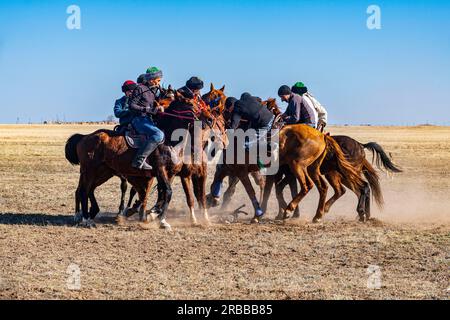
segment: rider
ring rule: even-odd
[[[312,96],[303,82],[296,82],[291,89],[292,92],[301,95],[303,98],[308,99],[311,101],[314,107],[318,114],[318,119],[317,128],[319,131],[323,131],[327,124],[327,111],[317,100],[314,96]]]
[[[233,105],[231,121],[230,129],[237,129],[242,118],[249,122],[249,128],[257,130],[269,130],[274,120],[274,116],[272,112],[266,108],[263,108],[259,99],[246,92],[242,94],[240,100],[235,101]]]
[[[200,92],[202,88],[203,90],[204,85],[203,81],[199,78],[194,76],[190,78],[182,88],[178,89],[178,92],[182,94],[185,98],[192,99],[201,99],[201,94]]]
[[[129,100],[132,94],[133,90],[137,87],[136,83],[130,80],[126,80],[122,86],[122,91],[124,94],[124,96],[117,100],[116,100],[114,108],[114,114],[119,120],[120,127],[124,127],[129,125],[131,123],[133,116],[129,109]]]
[[[155,67],[153,67],[148,69],[142,84],[139,84],[132,94],[129,108],[133,114],[132,126],[138,131],[138,133],[146,135],[148,139],[138,151],[132,163],[132,167],[143,170],[151,170],[152,168],[146,161],[147,157],[164,141],[164,134],[160,129],[156,127],[151,118],[150,114],[154,114],[158,111],[164,112],[164,109],[159,107],[155,107],[156,92],[158,91],[162,76],[162,71]]]
[[[316,111],[311,101],[311,100],[302,97],[302,96],[292,92],[290,88],[286,85],[282,85],[278,90],[278,94],[282,101],[288,103],[285,113],[283,115],[283,119],[286,124],[306,124],[314,128],[317,126],[318,116]]]
[[[248,123],[248,128],[256,130],[257,134],[256,140],[259,139],[260,130],[266,132],[271,129],[274,120],[274,116],[272,112],[266,108],[263,108],[259,99],[246,92],[241,95],[241,99],[237,100],[231,97],[226,100],[226,110],[231,113],[231,120],[230,129],[237,129],[242,119],[246,120]],[[222,185],[222,181],[217,180],[211,187],[212,202],[217,204],[219,200]],[[262,216],[263,212],[256,200],[253,204],[256,216]],[[249,144],[250,143],[246,143],[246,149]],[[258,161],[258,165],[260,165],[259,160]]]
[[[144,82],[146,74],[141,74],[137,79],[137,84],[142,84]]]

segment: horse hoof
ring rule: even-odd
[[[122,215],[118,215],[116,218],[116,223],[120,226],[122,226],[126,224],[127,220],[126,216]]]
[[[130,217],[138,212],[138,210],[134,208],[125,208],[123,212],[123,216],[128,217],[126,218]]]
[[[96,226],[96,225],[92,219],[85,219],[83,218],[81,222],[79,224],[80,227],[89,228],[95,228]]]
[[[220,203],[220,199],[219,197],[215,197],[210,194],[208,195],[207,196],[207,205],[210,207],[218,207]]]
[[[260,218],[256,217],[255,217],[251,219],[251,224],[259,224],[260,222]]]
[[[275,220],[279,221],[284,219],[284,217],[283,213],[279,213],[275,218]]]
[[[138,224],[139,228],[140,228],[144,230],[148,230],[152,228],[151,224],[147,222],[141,222]]]
[[[323,220],[320,218],[315,218],[317,217],[313,218],[313,221],[311,222],[315,223],[319,223]]]
[[[166,219],[164,219],[160,221],[160,229],[163,229],[167,231],[171,231],[172,230],[170,224],[169,224],[164,220]]]
[[[157,218],[159,214],[155,212],[150,212],[148,215],[147,219],[149,220],[147,221],[155,221]]]
[[[74,218],[74,222],[75,224],[79,224],[81,223],[83,218],[81,210],[80,212],[75,213]]]
[[[292,217],[292,211],[290,211],[286,210],[283,215],[283,220],[286,220]]]

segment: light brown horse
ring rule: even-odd
[[[319,204],[313,221],[317,222],[321,220],[325,211],[325,203],[328,186],[320,171],[323,162],[328,155],[334,155],[336,163],[339,173],[343,175],[351,188],[355,190],[360,189],[364,186],[364,182],[357,171],[353,168],[352,164],[347,161],[342,150],[335,140],[328,135],[323,134],[317,130],[307,125],[300,124],[296,125],[289,125],[280,130],[279,137],[279,166],[287,165],[300,184],[300,191],[287,206],[284,212],[284,218],[290,217],[300,202],[308,193],[315,184],[319,192]],[[266,202],[269,196],[265,191],[264,202]],[[268,186],[266,189],[271,190]]]

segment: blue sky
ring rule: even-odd
[[[102,120],[111,114],[114,101],[121,96],[120,87],[124,80],[135,79],[149,66],[159,66],[164,72],[164,83],[180,87],[192,75],[200,76],[207,84],[226,85],[228,95],[238,96],[245,90],[262,97],[275,97],[279,85],[304,81],[310,90],[328,108],[330,124],[412,124],[429,123],[450,125],[450,1],[230,1],[224,2],[202,1],[96,1],[2,1],[0,5],[0,123],[8,123],[49,120]],[[73,3],[81,8],[81,30],[67,30],[66,25],[66,8]],[[366,27],[367,7],[376,3],[381,9],[381,30],[370,30]]]

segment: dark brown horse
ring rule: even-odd
[[[150,172],[140,171],[131,167],[131,161],[136,151],[129,148],[123,135],[110,130],[100,130],[86,136],[75,135],[68,139],[66,146],[66,158],[73,164],[80,164],[80,180],[76,197],[81,203],[81,209],[83,216],[83,224],[92,224],[92,219],[98,211],[98,206],[95,200],[94,191],[97,186],[105,182],[114,175],[126,177],[136,190],[141,201],[140,216],[142,222],[147,222],[147,215],[145,209],[150,189],[150,177],[156,177],[158,184],[158,192],[161,202],[159,216],[161,227],[169,229],[170,225],[166,221],[165,213],[171,198],[170,176],[172,172],[181,170],[182,164],[177,157],[181,157],[184,150],[179,144],[175,147],[165,144],[159,146],[147,161],[155,168]],[[211,117],[207,110],[198,110],[197,117],[209,121]],[[191,100],[177,95],[176,99],[177,103],[194,104]],[[91,211],[88,211],[88,199],[92,201]]]
[[[125,207],[125,199],[128,186],[127,179],[104,165],[98,167],[98,181],[95,182],[91,192],[88,196],[91,203],[91,206],[89,210],[91,219],[95,218],[100,210],[94,194],[95,189],[107,181],[113,176],[118,176],[121,180],[120,188],[121,192],[121,199],[119,207],[119,214],[126,215],[137,211],[140,206],[140,202],[138,200],[129,213],[128,210],[131,206],[132,201],[137,192],[135,188],[131,189],[127,207]],[[68,141],[65,148],[66,159],[74,165],[79,165],[78,155],[76,153],[76,146],[85,135],[75,134]],[[162,106],[166,109],[175,98],[175,89],[174,91],[170,84],[167,89],[161,87],[161,93],[156,101],[156,105]],[[78,187],[75,196],[75,215],[74,219],[77,224],[82,220],[80,187]],[[113,130],[118,132],[118,126]],[[147,184],[146,180],[141,182]]]
[[[216,171],[225,170],[229,171],[228,182],[228,186],[225,192],[224,192],[221,210],[226,210],[230,201],[236,190],[236,188],[240,180],[238,175],[234,174],[234,170],[223,168],[219,165]],[[266,181],[265,177],[259,174],[259,170],[257,171],[252,171],[249,173],[252,177],[256,184],[260,189],[260,194],[259,201],[262,201],[264,188]],[[277,117],[282,113],[277,104],[276,99],[272,98],[268,98],[267,100],[261,102],[262,106],[267,108]],[[210,206],[216,206],[219,204],[215,198],[208,196],[208,202]],[[245,130],[248,128],[248,122],[242,119],[240,123],[238,128]],[[231,120],[231,114],[228,112],[224,112],[224,117],[228,127]],[[238,167],[236,172],[241,171],[242,167]]]
[[[208,224],[210,223],[206,204],[206,195],[207,163],[208,161],[205,149],[209,140],[210,131],[204,129],[204,135],[200,142],[195,141],[195,135],[191,130],[191,152],[188,158],[184,157],[182,166],[180,172],[173,173],[180,177],[183,189],[185,193],[187,204],[189,208],[189,215],[190,221],[193,225],[197,225],[197,220],[194,211],[194,195],[203,213],[204,220]],[[214,137],[218,139],[223,139],[219,143],[220,147],[224,148],[227,144],[225,128],[225,121],[222,115],[226,98],[224,93],[225,85],[220,89],[215,89],[213,84],[211,84],[210,91],[201,97],[204,105],[209,111],[213,120],[212,123],[207,124],[210,128],[214,130]],[[158,125],[169,132],[172,132],[187,124],[183,116],[180,118],[168,116],[171,111],[178,112],[182,112],[184,108],[180,109],[172,104],[170,107],[158,122]],[[157,203],[151,210],[152,213],[160,213],[160,202],[159,197]],[[201,148],[195,148],[196,144]]]

